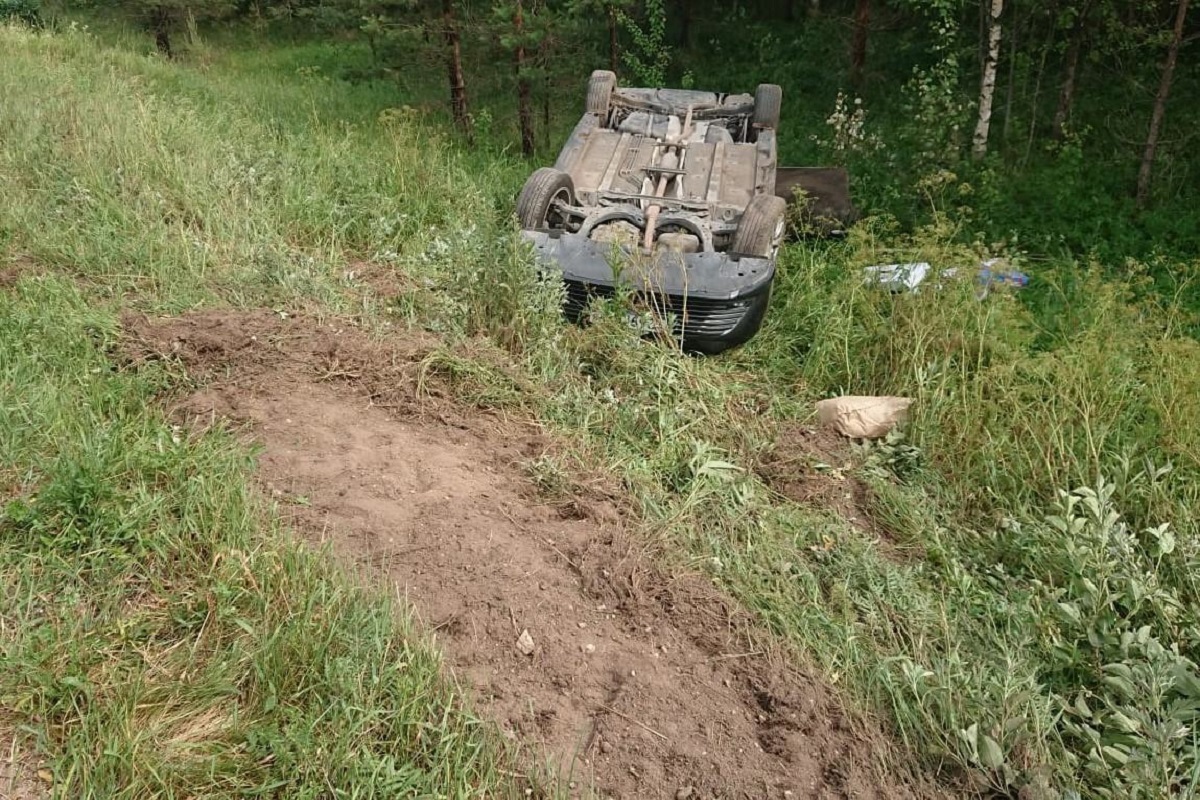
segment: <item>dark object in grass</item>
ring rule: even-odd
[[[861,217],[851,200],[848,171],[841,167],[779,167],[777,171],[775,192],[792,206],[793,231],[802,236],[842,236],[847,228]]]
[[[529,178],[517,201],[517,217],[543,264],[561,272],[567,287],[566,316],[582,322],[590,297],[629,296],[635,307],[630,316],[641,322],[650,317],[649,331],[672,339],[688,352],[714,354],[744,343],[758,331],[768,304],[777,254],[786,228],[786,201],[776,195],[776,138],[782,90],[774,84],[760,84],[754,95],[688,90],[617,87],[614,73],[596,70],[589,81],[584,113],[553,166],[539,169]]]

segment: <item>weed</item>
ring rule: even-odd
[[[58,277],[23,277],[1,315],[6,405],[0,406],[3,486],[17,487],[5,518],[0,560],[18,638],[1,645],[17,668],[0,679],[5,703],[37,728],[72,794],[103,796],[118,785],[153,791],[299,793],[326,784],[459,793],[498,786],[495,751],[403,627],[315,559],[260,534],[271,518],[246,491],[246,456],[220,431],[177,443],[149,399],[176,375],[114,372],[109,355],[117,301],[163,312],[215,302],[353,313],[374,326],[397,321],[442,331],[447,343],[425,363],[471,402],[523,409],[556,434],[565,452],[529,468],[550,492],[568,492],[576,462],[617,477],[648,532],[738,598],[800,659],[814,664],[852,700],[881,714],[923,762],[981,791],[1068,796],[1161,795],[1191,785],[1196,638],[1199,466],[1193,412],[1200,351],[1178,334],[1190,324],[1175,302],[1151,301],[1144,270],[1113,263],[1037,262],[1034,283],[1019,297],[994,290],[981,299],[971,271],[993,248],[976,240],[966,208],[994,190],[965,170],[922,169],[928,223],[914,227],[877,215],[841,243],[786,246],[765,330],[744,349],[707,361],[637,336],[619,302],[596,303],[586,331],[560,323],[560,288],[542,281],[507,218],[526,167],[496,149],[464,154],[445,144],[438,119],[371,87],[295,76],[295,66],[320,63],[324,48],[220,51],[204,74],[100,45],[78,32],[49,37],[4,27],[0,43],[18,54],[0,77],[0,174],[9,195],[0,212],[5,252],[25,254]],[[872,526],[856,527],[826,512],[780,500],[757,477],[784,430],[811,421],[811,401],[840,392],[906,394],[916,399],[904,434],[872,447],[854,476],[867,483]],[[863,281],[863,266],[913,260],[959,271],[914,293],[891,294]],[[402,293],[386,304],[346,274],[362,260],[397,271]],[[941,79],[932,75],[923,109],[939,108]],[[929,168],[946,143],[931,142]]]
[[[622,56],[640,86],[661,87],[666,84],[666,72],[671,62],[671,50],[666,43],[667,14],[664,0],[647,0],[644,4],[644,20],[639,24],[623,9],[617,8],[615,12],[622,26],[634,40],[635,48],[623,52]]]
[[[472,716],[459,689],[441,675],[439,659],[416,635],[400,610],[330,566],[332,558],[293,543],[251,483],[252,460],[234,436],[218,429],[183,437],[158,410],[157,394],[179,378],[151,366],[127,371],[114,353],[120,307],[111,295],[136,290],[147,305],[169,308],[223,296],[266,304],[332,296],[331,257],[292,238],[308,225],[329,225],[340,201],[290,206],[305,190],[289,185],[301,168],[262,131],[248,132],[244,117],[207,118],[191,100],[161,98],[132,75],[166,78],[169,73],[149,59],[104,50],[71,34],[47,38],[0,27],[9,68],[0,79],[2,115],[14,123],[0,148],[0,179],[7,197],[0,223],[26,253],[20,277],[0,293],[0,497],[0,615],[6,621],[0,643],[0,699],[11,722],[35,735],[57,794],[66,797],[230,796],[524,796],[523,787],[502,772],[510,757],[491,731]],[[42,91],[43,80],[62,80],[58,100],[29,104],[21,96]],[[341,243],[360,234],[344,226],[332,235]],[[71,121],[93,110],[88,127]]]

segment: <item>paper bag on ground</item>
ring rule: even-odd
[[[911,398],[891,396],[843,396],[819,401],[815,406],[822,424],[831,426],[839,433],[850,438],[878,438],[884,436],[897,424],[905,418],[907,410],[912,402]]]

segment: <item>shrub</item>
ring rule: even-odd
[[[40,0],[0,0],[0,23],[11,21],[19,21],[31,26],[41,26],[41,9]]]

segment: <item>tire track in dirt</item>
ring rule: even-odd
[[[510,736],[555,765],[576,790],[616,798],[888,798],[926,796],[932,792],[883,767],[892,745],[843,712],[827,687],[761,651],[748,615],[697,574],[663,575],[625,534],[619,514],[602,502],[580,501],[566,514],[537,501],[518,464],[543,450],[540,438],[488,414],[449,410],[453,425],[421,413],[414,389],[419,360],[435,345],[426,339],[380,345],[350,327],[259,312],[209,311],[166,320],[126,319],[131,359],[176,358],[206,386],[178,403],[177,410],[194,426],[222,418],[245,424],[245,432],[263,447],[259,468],[262,482],[291,514],[294,527],[312,541],[329,542],[338,557],[363,567],[372,580],[403,594],[438,641],[455,673],[473,688],[476,707]],[[523,630],[534,639],[531,655],[516,646]]]

